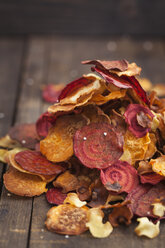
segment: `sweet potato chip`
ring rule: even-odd
[[[65,199],[67,196],[67,194],[61,192],[63,191],[59,188],[50,188],[46,193],[46,197],[47,201],[51,204],[55,204],[58,205],[63,204]]]
[[[14,194],[22,196],[26,196],[31,197],[40,195],[48,190],[46,188],[46,183],[37,176],[24,173],[21,172],[11,167],[10,167],[9,171],[6,172],[3,177],[5,186],[8,191]]]
[[[52,207],[48,212],[47,215],[47,219],[45,223],[45,224],[48,230],[61,234],[74,235],[78,235],[84,232],[89,228],[85,227],[88,220],[87,212],[88,214],[88,209],[83,207],[84,208],[79,208],[69,204],[64,204],[56,207]]]
[[[87,122],[86,118],[81,115],[77,114],[78,115],[70,115],[60,116],[56,121],[56,122],[55,126],[50,129],[48,135],[45,139],[40,141],[40,147],[41,153],[47,157],[47,159],[53,162],[59,162],[64,161],[70,158],[73,154],[73,137],[75,132],[83,126],[87,124]]]
[[[95,168],[102,169],[106,168],[115,162],[121,156],[123,152],[122,150],[123,144],[122,135],[115,130],[110,124],[102,123],[92,123],[87,126],[82,127],[81,129],[77,131],[74,137],[74,152],[75,154],[84,165],[90,168]]]
[[[116,161],[116,162],[107,168],[103,170],[101,170],[101,175],[100,173],[101,180],[104,185],[108,190],[113,191],[121,192],[125,192],[129,193],[130,192],[139,185],[139,180],[138,176],[137,171],[136,169],[126,162],[120,161]],[[116,185],[117,187],[114,186]],[[119,184],[119,188],[118,186]]]
[[[44,87],[42,91],[42,96],[45,101],[49,103],[54,103],[58,101],[59,95],[60,95],[63,88],[64,88],[64,84],[52,85],[54,84],[49,84],[45,86]]]
[[[159,221],[155,224],[150,221],[149,220],[147,217],[142,217],[144,218],[138,218],[137,220],[139,223],[137,227],[135,229],[136,234],[139,236],[145,236],[149,238],[154,238],[159,235],[160,230],[159,229],[160,221]]]
[[[67,170],[68,171],[66,171],[57,177],[57,178],[53,183],[54,187],[58,187],[62,188],[63,192],[66,193],[70,191],[76,190],[76,186],[77,187],[79,183],[78,184],[78,180],[76,176],[72,174]]]
[[[11,149],[17,147],[21,146],[20,145],[20,143],[15,140],[12,140],[9,135],[7,135],[1,138],[0,139],[0,147],[4,148],[8,148]]]
[[[124,152],[122,156],[121,156],[120,160],[125,161],[126,161],[132,165],[134,165],[136,161],[141,160],[143,160],[148,149],[148,147],[151,141],[149,135],[149,133],[147,133],[144,137],[140,138],[136,138],[128,129],[124,137],[124,148],[123,146]]]
[[[152,167],[152,170],[158,174],[164,176],[165,176],[165,155],[162,155],[162,156],[155,159],[151,159],[149,163]]]
[[[43,157],[41,153],[39,152],[28,150],[17,153],[15,156],[15,161],[24,169],[30,172],[39,174],[44,175],[57,175],[66,170],[66,167],[64,167],[68,164],[55,164],[49,161],[44,157]]]
[[[111,224],[107,221],[106,223],[103,223],[103,219],[104,215],[100,208],[91,208],[88,212],[89,220],[86,224],[86,225],[89,229],[89,230],[93,237],[100,238],[104,238],[109,236],[113,230],[113,228]]]
[[[35,149],[36,142],[37,144],[39,140],[39,139],[38,135],[37,135],[35,123],[27,124],[28,123],[24,124],[18,124],[15,126],[10,128],[9,133],[10,138],[17,141],[24,147],[31,149]]]
[[[65,204],[68,203],[76,207],[82,207],[86,205],[88,203],[86,201],[82,201],[79,199],[77,194],[75,193],[68,193],[66,199],[64,201]]]
[[[150,141],[149,146],[148,144],[148,148],[146,152],[144,160],[145,159],[146,160],[152,158],[155,153],[156,153],[157,149],[156,144],[157,140],[155,134],[153,133],[149,133]]]

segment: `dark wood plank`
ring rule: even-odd
[[[63,0],[41,0],[43,1],[37,0],[1,0],[0,5],[0,34],[24,34],[35,33],[73,34],[100,35],[116,35],[127,34],[140,35],[161,36],[165,34],[163,26],[165,22],[164,10],[165,4],[163,0],[156,1],[154,0],[146,1],[142,0],[126,1],[119,0],[117,1],[113,0],[109,1],[105,0],[99,1],[101,0],[69,0],[71,1]]]
[[[160,79],[162,82],[165,78],[165,73],[160,74],[164,67],[163,60],[164,55],[163,44],[162,42],[153,42],[153,46],[151,50],[146,49],[146,41],[135,41],[127,38],[119,39],[81,39],[77,38],[73,40],[68,38],[66,39],[56,37],[52,39],[52,44],[50,47],[48,73],[47,79],[44,83],[50,83],[69,82],[77,77],[81,76],[84,73],[90,72],[90,67],[80,65],[81,60],[90,58],[111,59],[126,58],[132,61],[143,64],[144,68],[143,76],[147,76],[156,80]],[[153,248],[158,247],[163,248],[164,246],[163,242],[164,238],[165,224],[162,222],[161,229],[161,233],[158,237],[151,241],[151,240],[144,238],[138,238],[133,231],[137,224],[135,223],[128,227],[115,228],[110,237],[105,239],[94,239],[88,232],[76,237],[67,237],[53,233],[47,231],[44,225],[47,211],[50,209],[50,205],[46,202],[45,195],[39,197],[34,199],[33,207],[31,231],[29,247],[32,248],[38,247],[43,248],[45,247],[50,248],[56,247],[60,248],[67,247],[77,248],[90,247],[101,247],[106,248],[110,246],[114,248],[119,248],[122,244],[122,248],[132,247]],[[48,104],[43,104],[43,110],[45,110]]]
[[[26,56],[24,62],[24,68],[22,77],[21,82],[20,93],[20,97],[18,102],[17,109],[16,122],[35,122],[40,112],[40,85],[44,78],[45,68],[45,59],[47,52],[47,43],[43,40],[34,39],[28,43],[28,47]],[[27,247],[28,241],[32,207],[33,203],[33,198],[28,198],[15,196],[12,194],[8,194],[7,189],[3,188],[0,205],[1,209],[0,220],[0,243],[3,245],[0,247],[7,248],[14,247],[23,248]]]

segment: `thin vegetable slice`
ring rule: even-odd
[[[46,85],[43,89],[42,94],[43,99],[47,102],[50,103],[54,103],[58,101],[59,95],[60,95],[63,88],[64,88],[64,84],[52,85],[54,84],[50,84]]]
[[[142,175],[140,175],[140,179],[141,183],[148,183],[154,185],[158,184],[160,181],[165,180],[165,177],[160,175],[153,172],[149,172],[151,173],[146,173]]]
[[[64,171],[65,171],[66,168],[63,166],[59,164],[54,164],[46,159],[46,158],[42,156],[40,152],[39,152],[27,150],[25,151],[23,151],[16,154],[15,157],[16,162],[24,169],[31,172],[40,174],[45,175],[57,175]],[[64,165],[66,165],[65,163]]]
[[[40,195],[48,190],[46,188],[46,183],[37,176],[24,173],[18,171],[11,167],[10,167],[9,171],[6,172],[3,177],[5,186],[8,191],[14,194],[22,196],[26,196],[31,197]]]
[[[105,186],[108,189],[112,191],[114,190],[113,186],[117,183],[120,187],[117,188],[118,189],[117,192],[125,192],[129,193],[130,192],[139,185],[139,181],[138,174],[136,169],[126,162],[122,161],[116,161],[116,162],[104,170],[101,170],[101,174],[100,174],[102,182]],[[116,187],[115,190],[116,191]]]
[[[58,188],[50,188],[46,193],[46,198],[49,203],[52,204],[58,205],[63,204],[64,201],[67,196],[67,194],[63,193],[62,194],[62,189]]]
[[[94,168],[103,169],[108,167],[112,164],[119,159],[123,152],[122,148],[123,146],[123,142],[122,135],[115,130],[110,124],[102,123],[92,123],[87,126],[82,127],[82,128],[75,133],[74,140],[74,152],[75,154],[84,165],[90,168]]]
[[[83,126],[87,124],[87,122],[86,118],[81,115],[77,114],[78,115],[69,115],[61,116],[56,120],[56,124],[50,129],[47,137],[43,140],[41,140],[40,145],[40,149],[41,153],[47,157],[47,159],[53,162],[59,162],[64,161],[70,158],[73,154],[73,137],[75,132]]]

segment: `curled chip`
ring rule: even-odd
[[[149,183],[153,185],[155,185],[159,183],[160,181],[165,180],[165,177],[155,173],[153,172],[149,172],[151,173],[147,173],[140,175],[140,179],[141,183]]]
[[[64,167],[66,164],[63,166],[59,164],[54,164],[46,159],[46,158],[42,156],[40,152],[39,152],[28,150],[24,151],[23,151],[16,154],[15,157],[16,162],[24,169],[33,173],[37,173],[43,175],[57,175],[64,171],[65,171],[65,167]]]
[[[165,176],[165,155],[162,155],[162,156],[155,159],[151,159],[149,163],[152,167],[152,170],[158,174],[163,175],[161,176]]]
[[[82,207],[86,205],[88,203],[85,201],[80,201],[80,199],[79,199],[77,194],[75,193],[68,193],[66,198],[64,202],[65,203],[69,203],[74,206],[78,207]]]
[[[149,133],[150,141],[149,146],[148,144],[148,148],[146,152],[144,160],[145,159],[146,160],[152,158],[155,153],[156,153],[157,149],[156,144],[157,140],[155,134],[153,133]]]
[[[109,236],[113,230],[113,229],[112,225],[107,221],[104,225],[103,223],[103,219],[104,215],[100,208],[91,208],[88,212],[89,220],[87,224],[86,222],[86,226],[90,229],[89,230],[92,235],[93,236],[97,238],[104,238]]]
[[[35,123],[27,124],[27,123],[25,124],[20,124],[10,128],[9,133],[10,138],[17,141],[24,147],[31,149],[35,149],[36,142],[37,144],[39,140],[39,138],[37,134]]]
[[[154,238],[158,235],[160,231],[159,229],[160,221],[159,221],[155,224],[150,221],[149,220],[147,217],[142,217],[144,218],[138,218],[137,220],[139,223],[137,227],[135,229],[136,234],[139,236],[145,236],[149,238]]]
[[[58,101],[58,98],[61,92],[64,87],[64,84],[52,85],[54,84],[50,84],[46,85],[43,89],[42,94],[43,99],[47,102],[50,103],[54,103]]]
[[[21,145],[15,140],[11,139],[9,135],[7,135],[1,138],[0,139],[0,147],[12,149],[11,148],[19,147]]]
[[[46,183],[37,176],[24,173],[21,172],[11,167],[10,166],[9,171],[6,172],[3,177],[5,186],[8,191],[17,195],[31,197],[40,195],[48,190],[46,188]]]
[[[62,188],[63,192],[66,193],[70,191],[76,190],[76,189],[79,184],[78,180],[76,176],[72,174],[67,170],[68,171],[66,171],[57,177],[57,178],[53,183],[54,187],[58,187]]]
[[[126,162],[120,161],[116,161],[116,162],[104,170],[101,170],[101,174],[100,174],[102,182],[106,188],[107,189],[111,191],[124,192],[130,193],[128,192],[130,192],[139,185],[139,181],[138,174],[136,169]]]
[[[84,232],[89,228],[85,227],[88,220],[87,212],[88,214],[88,208],[84,207],[82,208],[78,208],[72,205],[68,204],[64,204],[56,207],[52,207],[48,212],[47,215],[47,219],[45,223],[45,224],[48,229],[48,230],[53,231],[60,234],[74,235],[78,235]]]
[[[144,137],[146,134],[151,128],[151,123],[154,116],[152,112],[149,110],[150,109],[139,104],[129,104],[129,105],[127,108],[125,114],[124,112],[125,119],[128,125],[129,130],[138,138]]]
[[[163,217],[165,213],[165,211],[164,198],[163,200],[159,199],[158,199],[152,204],[153,207],[152,211],[154,215],[159,217]]]
[[[42,154],[46,156],[48,160],[55,162],[59,162],[64,161],[70,158],[73,154],[73,137],[76,131],[77,130],[81,128],[83,126],[87,124],[87,122],[86,118],[81,115],[77,114],[78,115],[70,115],[60,116],[57,120],[55,126],[50,129],[47,137],[44,139],[40,141],[40,149]]]
[[[46,193],[46,197],[47,201],[51,204],[54,204],[58,205],[63,204],[64,201],[67,196],[67,194],[61,192],[63,191],[59,188],[50,188]]]
[[[120,89],[122,90],[112,92],[105,96],[104,96],[100,94],[94,94],[90,100],[90,102],[94,102],[95,104],[100,105],[104,104],[111,100],[123,98],[125,96],[126,92],[126,90],[124,89]]]
[[[86,166],[90,168],[94,168],[103,169],[108,167],[112,164],[118,159],[119,159],[123,152],[122,147],[123,149],[123,142],[122,135],[115,130],[110,124],[102,123],[92,123],[87,126],[82,127],[81,129],[77,131],[74,137],[74,152],[75,154],[82,163]]]
[[[138,80],[140,84],[143,88],[144,90],[148,92],[152,89],[153,89],[153,86],[151,82],[148,78],[138,78]]]
[[[85,105],[82,111],[82,114],[86,116],[90,121],[92,123],[99,123],[97,122],[106,123],[110,123],[110,121],[109,117],[105,114],[104,113],[99,107],[93,104],[90,104],[86,106]]]
[[[126,161],[132,165],[134,165],[136,161],[141,160],[143,160],[148,149],[148,147],[151,141],[148,132],[144,137],[140,138],[136,138],[129,130],[127,130],[124,137],[124,152],[120,160],[125,161]]]

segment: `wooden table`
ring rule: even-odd
[[[150,78],[154,83],[165,82],[165,42],[162,40],[132,40],[128,37],[117,38],[113,37],[107,37],[103,38],[95,37],[90,39],[81,37],[42,36],[38,37],[0,38],[0,136],[5,135],[8,131],[9,127],[17,123],[32,122],[36,120],[40,114],[49,106],[42,101],[40,88],[43,84],[64,82],[67,83],[85,73],[90,72],[90,67],[81,65],[80,60],[97,58],[110,60],[112,59],[125,58],[130,61],[135,61],[144,68],[142,75]],[[45,194],[39,197],[29,198],[20,197],[9,194],[3,185],[3,175],[6,167],[1,164],[0,169],[0,174],[1,178],[0,185],[0,191],[1,195],[0,204],[0,248],[7,248],[13,247],[22,248],[34,248],[39,247],[56,248],[54,247],[62,248],[66,247],[75,248],[94,247],[109,248],[107,247],[116,248],[120,247],[124,248],[137,247],[147,248],[164,247],[165,235],[165,224],[161,223],[161,232],[159,236],[152,240],[145,238],[139,238],[133,233],[134,228],[137,224],[133,223],[129,228],[124,227],[116,228],[110,237],[105,239],[95,239],[87,232],[77,237],[67,237],[55,234],[47,231],[44,226],[47,211],[50,207],[45,199]]]

